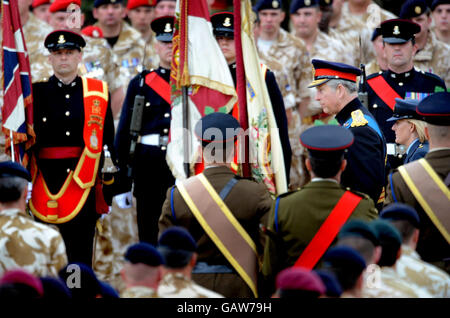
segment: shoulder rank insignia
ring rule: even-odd
[[[367,125],[368,123],[367,119],[365,118],[363,113],[360,109],[356,110],[351,113],[352,119],[351,127],[358,127]]]

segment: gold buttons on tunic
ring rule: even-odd
[[[70,114],[69,110],[68,112],[67,110],[65,113],[65,116],[67,116],[67,118]]]
[[[70,131],[66,131],[66,136],[70,136]]]
[[[46,116],[45,118],[44,116],[42,119],[43,122],[46,122],[47,120]]]
[[[66,99],[69,99],[70,97],[69,93],[68,95],[67,93],[65,96]]]

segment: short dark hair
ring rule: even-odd
[[[402,242],[403,244],[407,244],[411,239],[416,228],[412,223],[407,220],[390,220],[390,223],[397,228],[400,233],[402,237]]]
[[[331,178],[335,176],[338,172],[341,166],[342,162],[344,158],[342,154],[340,157],[323,158],[319,158],[313,155],[309,151],[309,157],[311,165],[312,170],[317,177],[324,178]]]
[[[15,202],[19,200],[23,192],[28,184],[27,180],[19,177],[0,177],[0,203],[6,203]]]
[[[375,245],[368,239],[361,237],[352,236],[348,236],[348,237],[339,238],[338,242],[337,242],[336,246],[347,246],[352,248],[359,252],[366,262],[368,264],[371,262],[373,255],[375,251]]]

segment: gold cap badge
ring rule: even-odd
[[[165,33],[169,33],[172,32],[172,28],[170,23],[166,23],[164,30]]]
[[[422,12],[422,10],[420,6],[416,6],[415,9],[415,13],[420,15]]]
[[[229,21],[231,21],[230,17],[226,17],[223,23],[223,26],[228,27],[232,26],[231,25],[231,22]]]
[[[65,36],[61,34],[58,39],[58,43],[61,44],[65,43],[66,41],[64,37]]]
[[[310,6],[311,5],[311,1],[309,0],[305,0],[304,2],[305,6]]]
[[[394,26],[393,34],[395,35],[399,35],[400,33],[400,31],[398,25]]]
[[[276,0],[272,1],[272,7],[276,9],[280,6],[279,5],[278,1],[274,1]]]

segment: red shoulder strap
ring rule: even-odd
[[[331,244],[342,226],[347,220],[363,197],[361,197],[347,190],[340,199],[327,218],[321,226],[311,241],[299,257],[294,265],[296,267],[301,267],[311,269],[312,270]]]
[[[402,98],[386,81],[382,76],[376,76],[376,77],[366,80],[369,85],[374,91],[391,109],[392,110],[394,110],[395,102],[395,98],[399,98],[402,99]]]
[[[145,78],[145,83],[151,88],[159,95],[169,104],[171,104],[171,91],[170,84],[167,82],[160,76],[155,72],[150,72],[152,73],[147,74]]]

